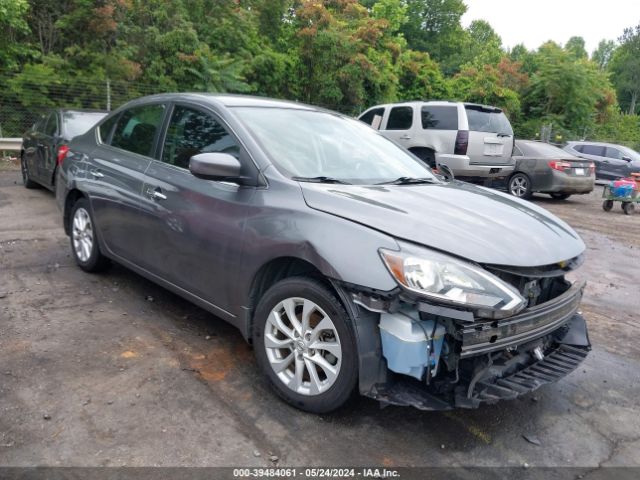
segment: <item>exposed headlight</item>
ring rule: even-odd
[[[473,310],[477,316],[488,318],[503,318],[515,314],[525,306],[525,300],[516,289],[505,283],[497,277],[478,266],[435,251],[409,246],[403,247],[401,251],[395,251],[380,249],[381,256],[392,275],[406,289],[417,293],[437,302],[463,307]]]

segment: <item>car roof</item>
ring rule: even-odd
[[[214,105],[228,107],[252,107],[275,108],[281,108],[322,111],[328,111],[322,108],[291,101],[255,96],[214,93],[184,92],[186,93],[167,93],[151,95],[139,98],[127,103],[128,106],[133,106],[139,103],[146,103],[150,101],[156,101],[161,102],[185,100],[192,100],[203,101]]]
[[[622,147],[624,147],[623,145],[610,143],[593,141],[583,140],[579,141],[568,141],[567,144],[570,145],[577,145],[586,144],[600,146]]]
[[[371,110],[373,108],[382,108],[400,106],[422,106],[426,105],[439,106],[456,106],[461,105],[467,107],[473,107],[502,112],[503,110],[498,107],[488,105],[469,102],[464,102],[445,100],[415,100],[413,101],[399,102],[375,105],[366,109],[365,111]]]

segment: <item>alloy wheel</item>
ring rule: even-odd
[[[93,251],[94,243],[94,234],[90,216],[86,209],[81,207],[76,210],[73,218],[72,231],[73,246],[77,257],[81,262],[86,263],[90,258]]]
[[[520,198],[526,196],[529,187],[528,180],[524,177],[520,176],[516,176],[511,180],[510,185],[510,192],[515,196]]]
[[[338,378],[342,359],[342,350],[339,336],[336,327],[331,319],[316,303],[304,298],[288,298],[278,303],[271,311],[266,323],[264,335],[264,344],[269,364],[281,382],[291,390],[302,395],[318,395],[328,390]]]

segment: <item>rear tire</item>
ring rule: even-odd
[[[553,199],[558,200],[564,200],[568,199],[571,195],[572,194],[560,193],[551,193],[550,195]]]
[[[288,403],[297,408],[312,413],[326,413],[337,409],[349,400],[355,391],[358,375],[358,361],[357,346],[352,322],[341,303],[329,289],[319,281],[301,277],[289,277],[275,284],[261,298],[255,311],[252,335],[257,363],[269,379],[276,393]]]
[[[606,212],[607,212],[611,211],[614,205],[614,204],[613,200],[605,200],[602,205],[603,210]]]
[[[29,173],[28,171],[28,167],[22,155],[20,159],[21,166],[21,170],[23,182],[25,188],[30,189],[34,189],[40,187],[37,183],[30,179]]]
[[[80,198],[74,204],[71,211],[70,240],[72,254],[76,262],[81,269],[87,272],[93,273],[104,271],[110,264],[110,260],[101,253],[94,221],[88,200],[84,198]]]
[[[515,174],[509,179],[508,186],[508,190],[510,194],[519,198],[524,199],[529,199],[532,195],[531,182],[529,178],[526,174],[520,172]]]

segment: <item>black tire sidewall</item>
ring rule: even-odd
[[[292,277],[283,280],[271,287],[262,297],[255,311],[252,332],[254,351],[258,365],[269,379],[277,394],[288,403],[302,410],[314,413],[325,413],[335,410],[348,401],[355,391],[358,375],[358,363],[357,344],[352,322],[341,303],[331,291],[318,281],[302,277]],[[269,363],[264,345],[264,332],[267,319],[272,310],[280,301],[293,297],[300,297],[313,301],[331,318],[337,330],[342,348],[341,365],[337,380],[327,391],[315,396],[301,395],[291,390],[281,382]]]
[[[73,257],[78,266],[82,269],[88,272],[93,272],[103,269],[106,260],[102,255],[99,247],[96,227],[92,212],[88,200],[84,198],[80,198],[75,203],[72,208],[70,220],[70,244]],[[90,219],[93,233],[93,244],[91,253],[89,259],[84,263],[77,255],[73,241],[73,223],[76,211],[80,208],[82,208],[87,211]]]

